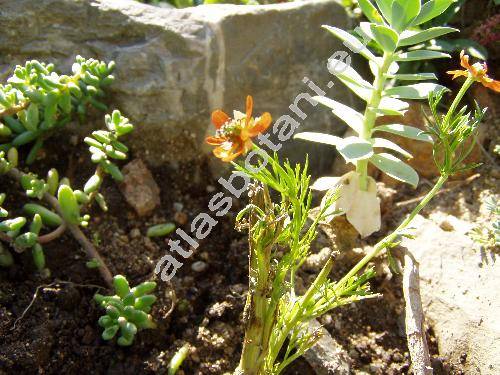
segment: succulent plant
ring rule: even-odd
[[[142,329],[155,328],[156,326],[151,315],[149,314],[152,304],[156,301],[156,297],[150,293],[156,288],[156,282],[146,281],[132,288],[131,289],[126,278],[121,275],[116,275],[113,280],[115,295],[109,296],[104,296],[100,294],[96,294],[94,298],[97,303],[106,310],[106,314],[99,319],[98,324],[105,329],[102,334],[103,340],[112,340],[120,330],[120,336],[116,342],[121,346],[127,346],[131,345],[137,332]]]

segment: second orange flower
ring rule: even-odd
[[[460,76],[468,77],[472,77],[476,82],[480,82],[482,85],[495,91],[496,92],[500,92],[500,81],[497,81],[491,78],[487,75],[488,69],[486,63],[476,63],[471,65],[469,62],[469,56],[462,51],[460,55],[461,65],[466,70],[458,70],[448,71],[447,73],[454,76],[451,78],[455,79]]]

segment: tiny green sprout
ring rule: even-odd
[[[58,193],[58,199],[64,219],[68,222],[72,224],[78,225],[80,221],[80,208],[76,197],[73,191],[70,186],[66,185],[60,185]]]
[[[171,223],[164,223],[156,225],[155,225],[147,229],[147,237],[162,237],[167,235],[173,232],[176,228],[175,224]]]
[[[101,266],[101,263],[95,258],[91,260],[86,262],[86,264],[87,268],[92,269],[93,269],[97,268]]]
[[[58,189],[59,185],[59,176],[58,172],[55,168],[51,168],[53,169],[50,169],[47,175],[47,183],[49,188],[48,189],[49,194],[54,196],[56,193]]]
[[[106,310],[106,314],[99,319],[98,324],[105,329],[102,334],[103,340],[111,340],[120,330],[120,336],[116,342],[121,346],[130,346],[133,342],[136,333],[142,329],[146,329],[155,328],[156,326],[150,313],[152,304],[156,301],[156,297],[150,293],[156,288],[156,283],[148,281],[142,283],[131,289],[126,278],[122,275],[118,275],[113,278],[113,283],[115,290],[115,295],[109,296],[104,296],[100,294],[96,294],[94,298],[97,303]]]
[[[168,368],[168,375],[175,375],[182,364],[187,357],[189,353],[189,349],[190,347],[188,343],[186,343],[176,352],[169,363]]]

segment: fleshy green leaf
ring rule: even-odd
[[[28,108],[26,112],[26,121],[24,125],[26,126],[26,129],[32,131],[36,131],[38,126],[39,120],[39,111],[38,107],[35,103],[31,103]]]
[[[420,11],[419,15],[413,20],[412,25],[416,26],[426,22],[438,16],[444,12],[450,5],[457,0],[430,0],[423,4]]]
[[[122,275],[115,275],[113,279],[113,285],[115,289],[116,294],[120,297],[122,298],[126,296],[130,291],[129,283],[128,282],[126,278]]]
[[[165,223],[161,224],[155,225],[147,229],[147,237],[160,237],[165,236],[173,232],[176,228],[175,224],[171,223]]]
[[[305,140],[313,142],[321,143],[334,146],[337,146],[342,139],[342,138],[328,134],[315,132],[301,132],[303,133],[298,133],[294,135],[294,139],[298,139]]]
[[[379,169],[391,177],[396,179],[407,183],[415,187],[418,185],[419,178],[417,172],[410,166],[394,156],[390,154],[383,153],[373,155],[370,159],[370,162]]]
[[[452,57],[448,54],[436,51],[424,50],[417,50],[399,54],[397,57],[397,61],[414,61],[434,59],[443,58],[448,58]]]
[[[23,211],[32,216],[37,214],[41,217],[44,224],[52,227],[56,227],[62,224],[62,220],[60,216],[46,208],[40,205],[32,203],[24,204]]]
[[[383,24],[383,19],[381,15],[375,7],[371,2],[370,0],[358,0],[358,4],[362,11],[369,21],[374,23]]]
[[[409,46],[421,43],[431,39],[433,39],[452,32],[456,32],[460,30],[454,28],[448,27],[434,27],[423,31],[419,31],[407,30],[402,33],[400,37],[399,46]]]
[[[16,248],[25,249],[25,248],[29,248],[35,245],[36,242],[38,237],[37,234],[31,232],[27,232],[20,235],[15,239],[14,244]]]
[[[401,100],[389,97],[383,97],[376,111],[383,114],[392,115],[400,115],[404,113],[409,107],[408,103]]]
[[[400,81],[411,81],[432,80],[437,80],[436,74],[432,73],[417,73],[415,74],[403,74],[387,75],[388,78],[393,78]]]
[[[46,262],[44,252],[42,246],[38,243],[36,243],[32,248],[32,256],[34,264],[38,271],[42,271],[45,267]]]
[[[403,86],[399,86],[387,89],[384,93],[385,95],[397,98],[418,100],[419,99],[427,99],[430,93],[440,91],[447,88],[443,86],[433,83],[419,83],[413,85]]]
[[[427,142],[432,143],[433,141],[431,136],[422,130],[415,127],[410,126],[401,124],[390,124],[386,125],[381,125],[374,128],[373,132],[379,131],[386,132],[401,136],[407,138]]]
[[[79,224],[80,215],[80,211],[78,203],[73,191],[68,185],[60,185],[58,193],[58,200],[65,220],[72,224]]]
[[[421,7],[420,0],[393,0],[392,7],[392,12],[391,25],[395,30],[400,31],[404,30],[418,15],[420,11]]]
[[[321,26],[330,32],[338,38],[342,40],[351,51],[356,51],[364,57],[369,60],[375,60],[375,55],[361,42],[354,36],[343,30],[338,28],[326,25]]]
[[[347,85],[349,83],[358,87],[364,88],[370,90],[374,89],[372,85],[361,77],[350,65],[340,60],[336,59],[330,59],[327,64],[329,72],[338,77],[341,81]]]
[[[358,137],[351,136],[343,139],[337,144],[337,149],[347,162],[354,162],[358,160],[369,159],[373,154],[373,148],[371,143],[365,140]]]
[[[372,34],[377,42],[379,43],[386,52],[394,52],[397,46],[399,38],[398,33],[392,29],[388,27],[380,25],[372,24],[371,23],[370,27]]]
[[[401,147],[393,142],[383,138],[374,138],[373,141],[373,147],[378,148],[384,148],[392,150],[397,152],[401,154],[407,158],[412,158],[412,155]]]
[[[388,22],[390,22],[392,17],[392,1],[394,0],[376,0],[376,3],[382,14]]]
[[[355,131],[359,134],[362,132],[363,126],[363,115],[349,107],[343,104],[329,98],[322,96],[316,96],[312,98],[319,103],[324,105],[331,109],[334,114],[342,120]]]

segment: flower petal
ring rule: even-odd
[[[463,70],[454,70],[452,71],[448,71],[445,73],[452,75],[453,75],[452,79],[455,79],[461,76],[465,76],[466,77],[468,76],[468,72]]]
[[[266,112],[260,116],[256,121],[252,127],[248,130],[248,136],[250,137],[254,137],[261,133],[262,133],[267,130],[267,129],[270,125],[272,121],[272,117],[271,117],[270,113]]]
[[[250,121],[253,109],[253,100],[252,96],[248,95],[246,99],[246,125],[248,125],[249,121]]]
[[[216,146],[220,145],[226,141],[228,140],[225,138],[209,136],[210,137],[206,137],[205,142],[210,145],[216,145]]]
[[[213,152],[215,156],[225,162],[230,162],[236,158],[244,152],[244,144],[239,141],[235,142],[227,141],[220,146],[214,149]]]
[[[230,117],[224,112],[220,110],[215,110],[212,114],[211,116],[211,120],[215,127],[218,129],[227,122],[230,121]]]
[[[483,86],[484,86],[491,89],[496,92],[500,92],[500,81],[492,80],[487,80],[489,81],[483,80],[482,82]]]
[[[463,49],[460,54],[460,56],[461,66],[468,70],[471,70],[471,66],[469,62],[469,56],[467,55],[465,55],[465,51]]]

